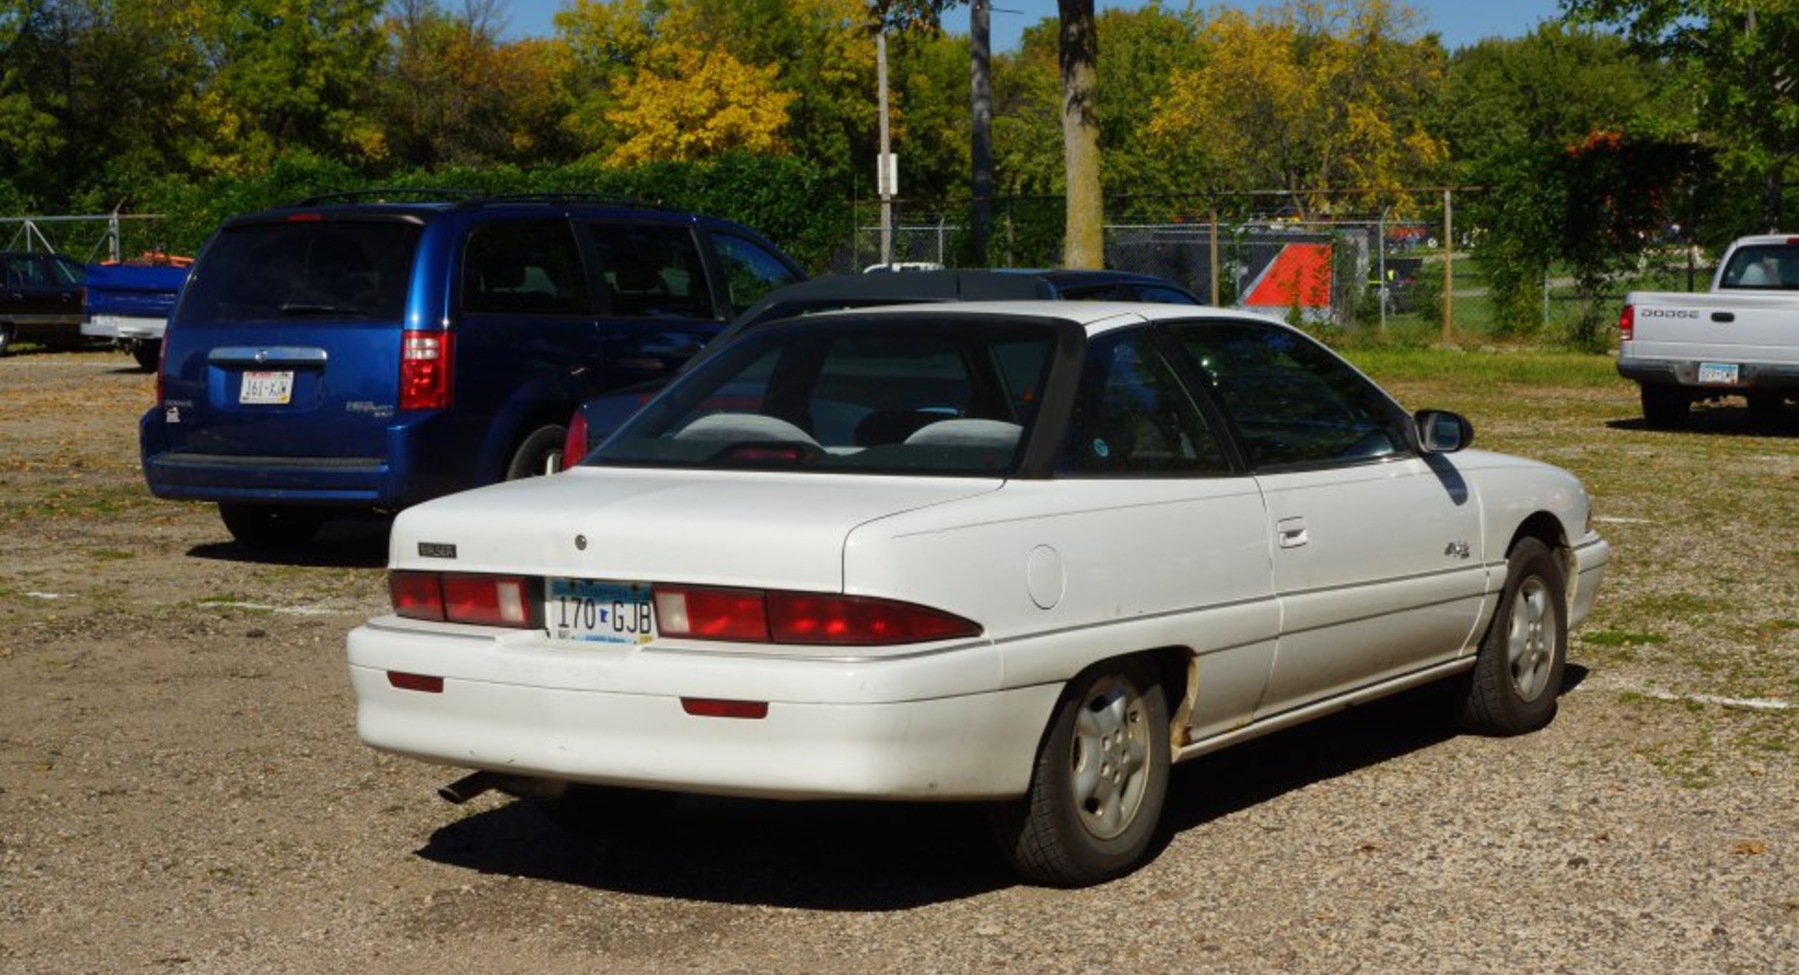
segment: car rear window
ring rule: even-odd
[[[834,317],[770,326],[729,344],[644,409],[585,463],[598,465],[779,469],[822,472],[993,476],[1015,471],[1036,418],[1037,406],[1057,345],[1057,331],[1047,324],[1023,323],[968,329],[925,318],[893,324]]]
[[[208,250],[188,282],[181,314],[184,320],[206,324],[306,320],[398,320],[403,316],[407,285],[421,227],[408,221],[358,222],[326,220],[244,225],[225,229]]]

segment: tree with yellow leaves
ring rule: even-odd
[[[779,66],[746,66],[724,51],[702,51],[683,46],[663,47],[632,77],[614,85],[614,104],[605,111],[606,122],[629,135],[606,156],[609,164],[627,166],[660,161],[691,161],[715,157],[729,150],[756,154],[781,154],[786,148],[783,134],[788,122],[787,109],[797,96],[774,87]]]
[[[1199,35],[1206,57],[1200,66],[1174,74],[1168,93],[1157,101],[1148,130],[1154,140],[1182,159],[1191,177],[1211,186],[1278,188],[1293,191],[1304,218],[1328,205],[1327,189],[1386,190],[1392,203],[1407,204],[1400,187],[1428,177],[1447,158],[1444,143],[1425,128],[1424,110],[1444,71],[1444,52],[1434,38],[1411,40],[1419,15],[1393,0],[1288,0],[1282,5],[1252,14],[1225,7],[1211,13]]]

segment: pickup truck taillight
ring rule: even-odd
[[[442,409],[452,405],[453,335],[444,331],[407,330],[403,333],[399,379],[399,410]]]
[[[1626,304],[1621,311],[1618,324],[1622,341],[1633,341],[1634,329],[1634,306]]]

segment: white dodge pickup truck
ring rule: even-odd
[[[1620,316],[1621,349],[1617,367],[1620,374],[1639,383],[1644,417],[1650,427],[1667,429],[1683,425],[1692,402],[1743,395],[1753,413],[1776,416],[1789,398],[1799,398],[1799,236],[1772,235],[1741,238],[1731,245],[1720,262],[1709,293],[1631,292]]]

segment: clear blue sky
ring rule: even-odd
[[[1560,9],[1556,0],[1406,0],[1407,4],[1423,13],[1423,30],[1439,32],[1446,47],[1453,50],[1488,37],[1516,37],[1530,32],[1540,20],[1555,17]],[[1055,0],[990,0],[993,10],[992,18],[993,42],[996,50],[1015,49],[1024,28],[1056,15]],[[572,0],[506,0],[508,36],[548,36],[554,33],[554,13],[572,4]],[[967,33],[967,9],[964,4],[947,15],[944,26],[953,33]],[[1144,6],[1145,0],[1095,0],[1100,8]],[[1185,0],[1164,0],[1163,8],[1173,11],[1185,10]],[[1238,2],[1229,5],[1244,7],[1261,6],[1252,2]]]

